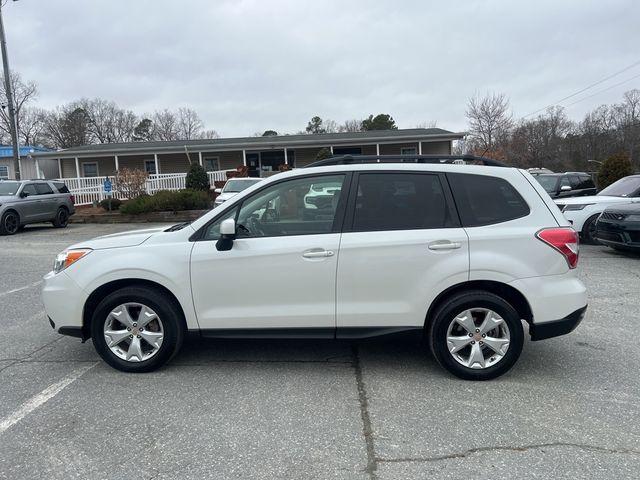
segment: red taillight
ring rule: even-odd
[[[573,228],[567,227],[559,227],[557,228],[547,228],[541,230],[536,233],[536,237],[542,241],[555,249],[564,256],[570,268],[573,269],[577,267],[579,252],[578,234]]]
[[[70,199],[73,205],[74,204],[75,206],[75,197],[74,195],[70,195]]]

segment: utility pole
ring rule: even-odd
[[[2,13],[2,6],[0,2],[0,44],[2,56],[4,73],[5,87],[7,98],[9,114],[9,121],[12,140],[15,178],[16,180],[20,180],[20,156],[18,139],[17,124],[15,113],[13,94],[11,87],[11,83],[7,52],[6,41]]]

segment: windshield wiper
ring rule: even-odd
[[[170,227],[163,232],[173,232],[178,231],[184,228],[192,223],[191,221],[187,222],[181,223]]]

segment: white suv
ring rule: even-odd
[[[60,333],[91,339],[105,362],[122,371],[152,371],[167,362],[178,350],[187,331],[206,337],[356,339],[408,331],[424,336],[439,363],[459,378],[478,380],[492,379],[508,371],[522,353],[525,321],[533,341],[570,333],[584,317],[587,301],[585,288],[575,274],[578,257],[578,236],[543,189],[525,170],[492,166],[451,164],[460,157],[404,157],[346,157],[320,162],[319,166],[282,173],[253,186],[192,223],[106,236],[74,245],[58,255],[53,271],[44,277],[43,298],[52,327]],[[310,207],[304,198],[327,185],[337,199]]]

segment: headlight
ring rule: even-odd
[[[570,211],[583,210],[584,208],[594,204],[566,204],[564,209],[562,210],[565,211]]]
[[[640,222],[640,214],[633,214],[626,216],[626,220],[632,222]]]
[[[53,271],[57,274],[79,260],[88,254],[93,250],[89,249],[74,249],[72,250],[66,250],[58,254],[54,263]]]

